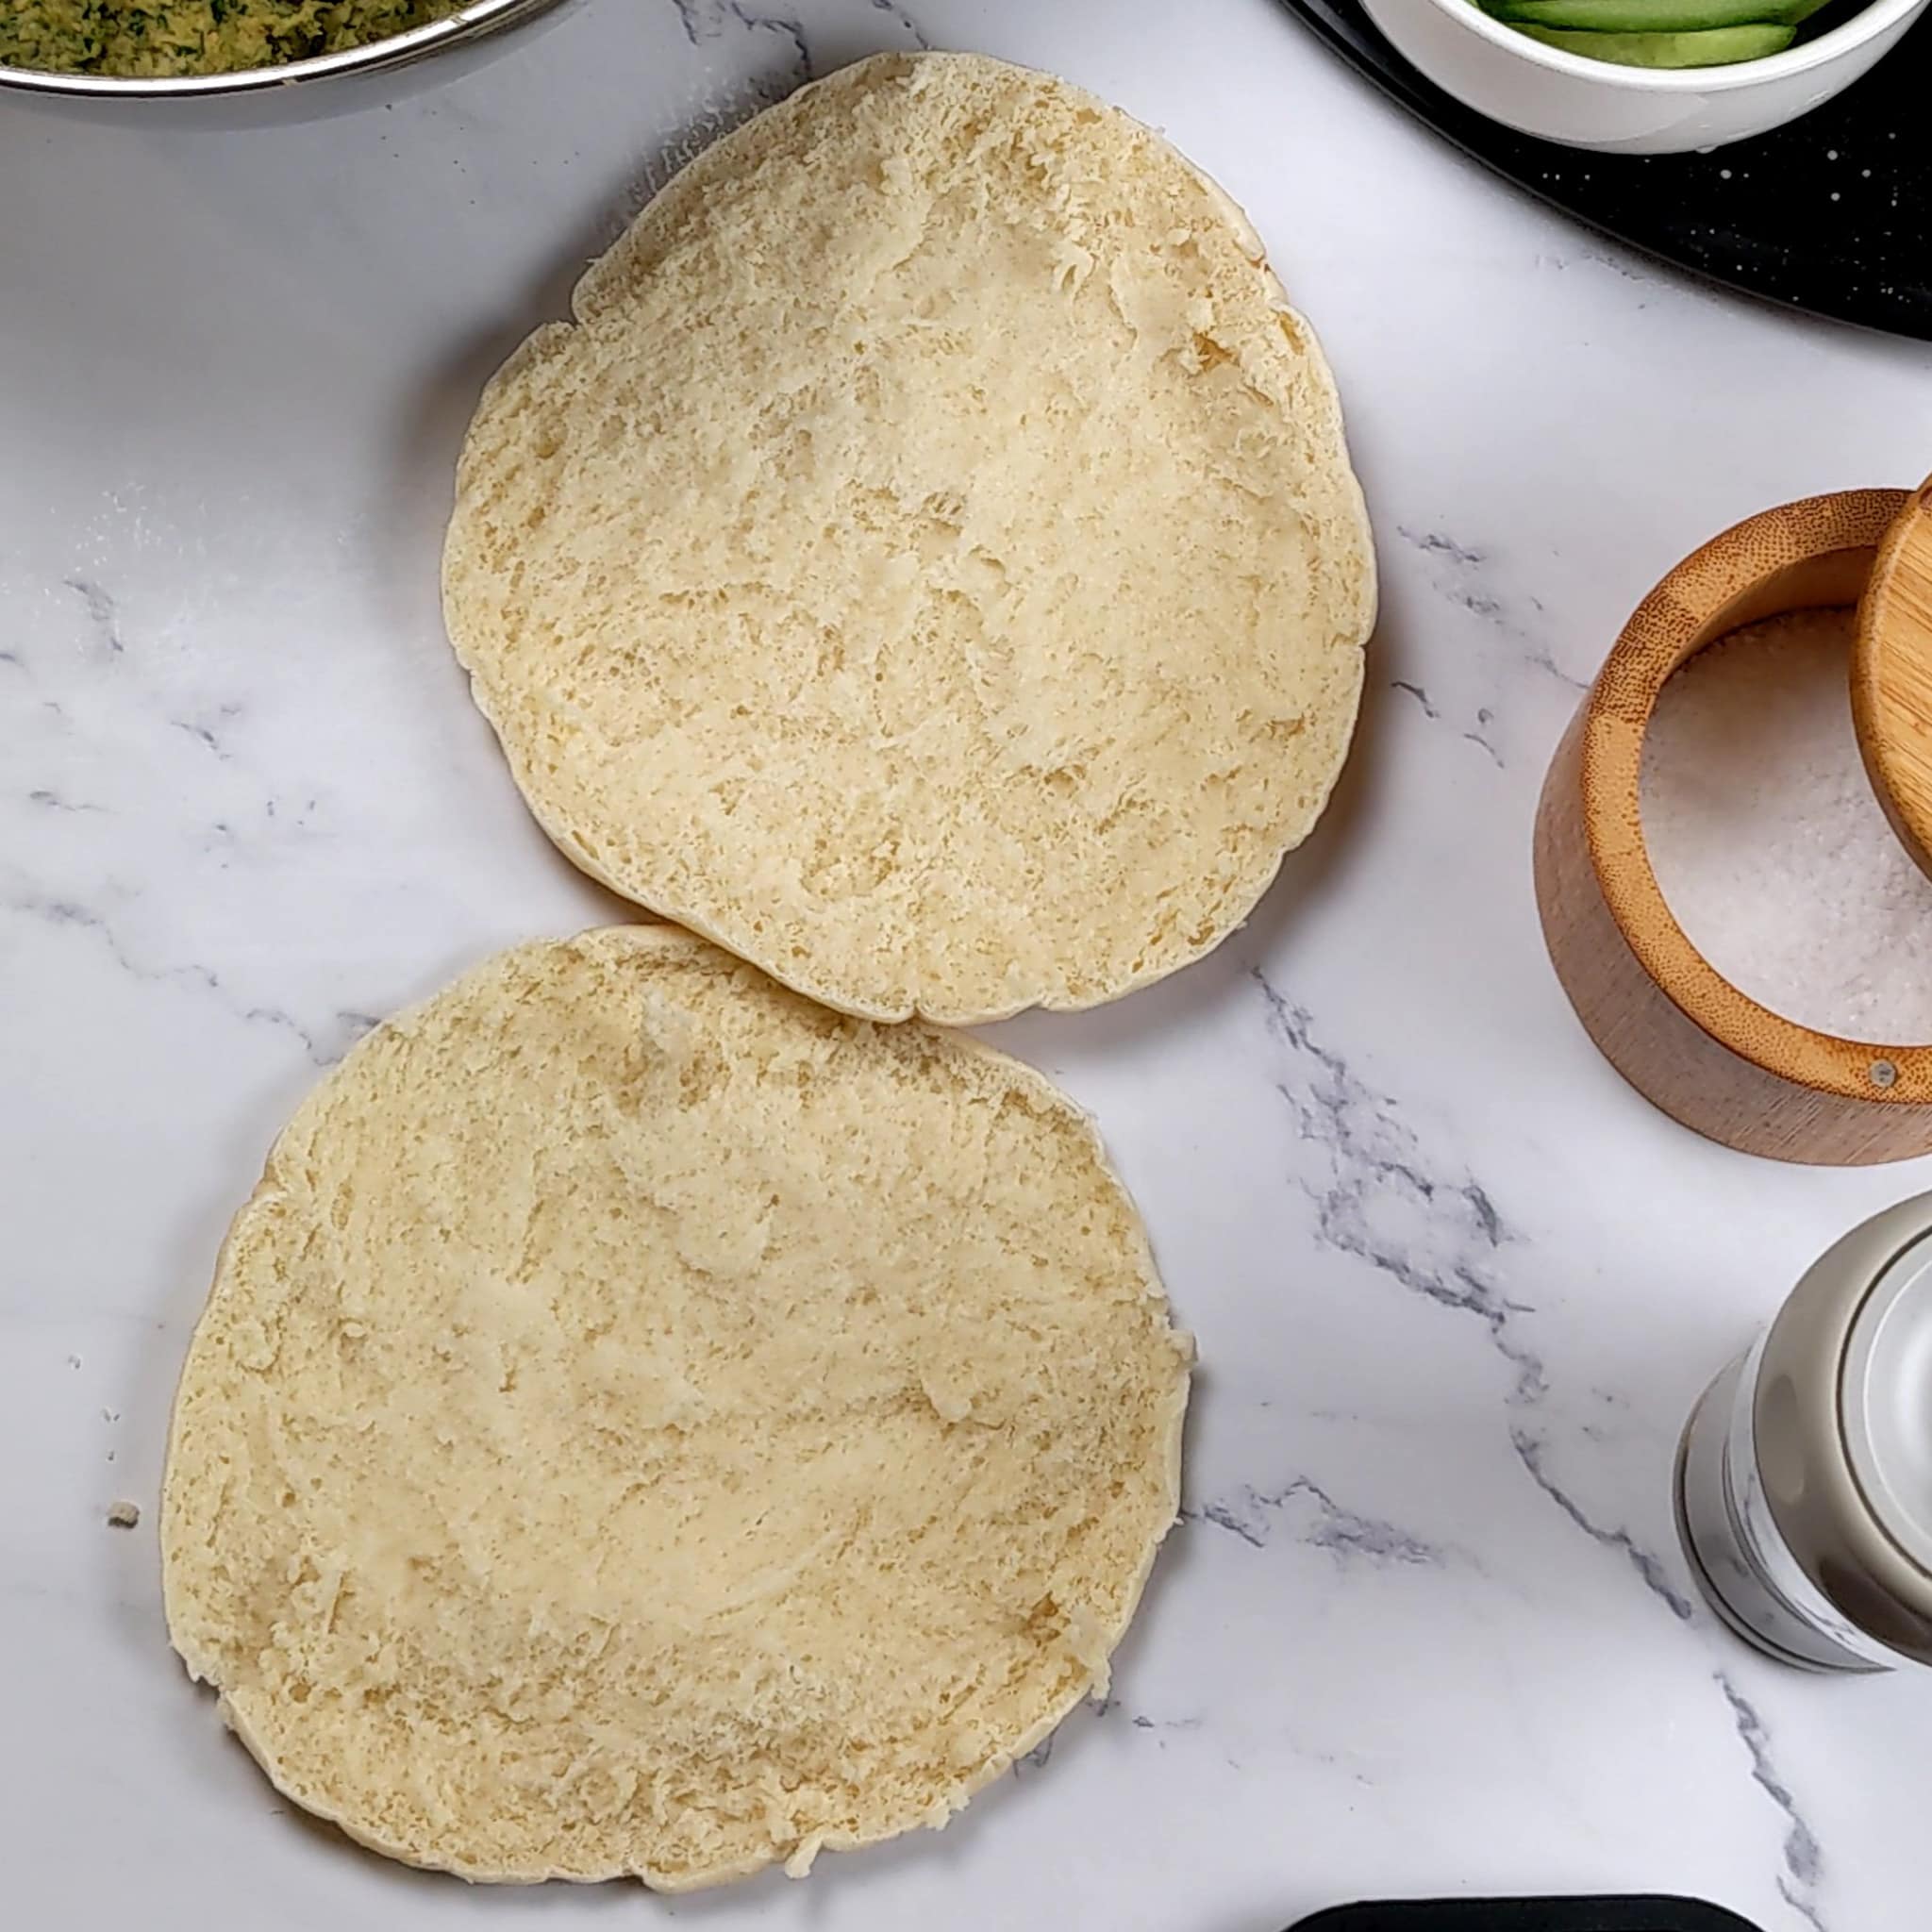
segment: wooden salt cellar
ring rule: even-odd
[[[1677,1122],[1737,1150],[1806,1163],[1869,1164],[1932,1153],[1932,1044],[1874,1046],[1819,1032],[1772,1012],[1735,989],[1696,951],[1666,907],[1642,840],[1640,790],[1645,732],[1663,684],[1696,650],[1741,626],[1792,610],[1863,604],[1854,684],[1861,743],[1886,808],[1924,865],[1932,869],[1932,484],[1914,496],[1899,489],[1846,491],[1783,506],[1736,525],[1684,560],[1649,594],[1626,625],[1555,755],[1540,802],[1535,837],[1536,890],[1545,940],[1559,978],[1590,1037],[1632,1085]]]

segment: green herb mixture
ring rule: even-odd
[[[432,21],[456,10],[461,0],[0,0],[0,64],[39,70],[152,77],[224,73],[273,65],[360,45]]]

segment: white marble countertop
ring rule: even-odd
[[[1780,1932],[1872,1932],[1924,1924],[1932,1680],[1812,1681],[1748,1655],[1696,1603],[1670,1524],[1669,1463],[1691,1399],[1830,1238],[1932,1177],[1932,1163],[1852,1174],[1781,1169],[1704,1145],[1625,1091],[1575,1027],[1541,953],[1529,885],[1530,812],[1557,731],[1628,608],[1690,545],[1747,511],[1825,488],[1915,480],[1932,462],[1924,350],[1816,325],[1693,285],[1529,204],[1395,114],[1266,0],[813,0],[780,14],[727,0],[585,0],[523,48],[456,85],[345,119],[232,136],[84,125],[0,106],[0,1874],[11,1924],[87,1928],[610,1924],[611,1909],[704,1924],[1265,1932],[1350,1896],[1477,1890],[1650,1888],[1708,1894]],[[455,444],[482,379],[679,156],[751,102],[864,52],[930,41],[1055,67],[1163,128],[1244,202],[1336,364],[1381,550],[1387,596],[1360,741],[1335,810],[1247,928],[1208,961],[1109,1010],[998,1029],[1097,1112],[1203,1352],[1182,1525],[1118,1664],[1116,1692],[946,1831],[691,1901],[654,1904],[626,1888],[488,1893],[383,1863],[290,1816],[165,1647],[152,1529],[167,1404],[222,1230],[294,1101],[362,1027],[503,942],[622,915],[534,830],[441,636],[434,577]],[[104,1525],[120,1496],[144,1509],[132,1534]]]

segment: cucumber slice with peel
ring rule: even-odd
[[[1745,25],[1690,31],[1620,32],[1561,29],[1511,23],[1517,30],[1541,42],[1576,55],[1622,65],[1656,69],[1692,69],[1749,62],[1781,51],[1792,43],[1795,28],[1779,25]]]
[[[1483,0],[1484,9],[1498,20],[1512,25],[1533,25],[1550,28],[1622,32],[1690,32],[1749,25],[1797,25],[1828,0]]]

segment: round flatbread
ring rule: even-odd
[[[382,1853],[486,1880],[636,1876],[680,1890],[944,1820],[1100,1683],[1175,1507],[1187,1367],[1135,1212],[1084,1116],[1033,1071],[964,1039],[834,1016],[686,933],[622,928],[514,949],[367,1038],[298,1110],[227,1239],[175,1406],[161,1520],[166,1605],[173,1642],[281,1790]]]
[[[1062,81],[983,58],[880,56],[808,87],[712,147],[675,179],[575,290],[575,323],[539,329],[488,387],[462,454],[443,572],[449,632],[533,811],[566,855],[619,892],[710,937],[811,997],[854,1014],[963,1023],[1107,1001],[1198,958],[1239,924],[1324,806],[1352,735],[1374,599],[1372,549],[1328,368],[1227,196],[1147,129]]]

